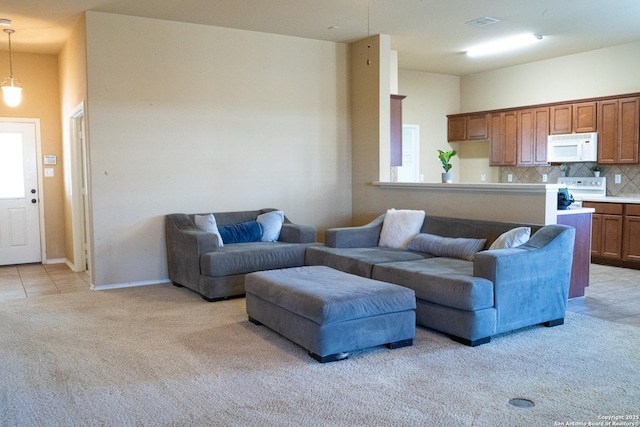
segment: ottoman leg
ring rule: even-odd
[[[405,339],[407,340],[402,340],[390,343],[387,343],[386,345],[388,349],[395,349],[413,345],[413,339]]]
[[[347,359],[350,353],[346,352],[338,353],[325,356],[320,356],[314,353],[310,352],[309,351],[309,355],[319,362],[322,363],[337,361],[345,359]]]

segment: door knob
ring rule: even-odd
[[[31,199],[31,201],[34,205],[37,201],[36,199]]]
[[[36,190],[35,189],[31,189],[30,193],[31,192],[33,194],[37,193],[36,192]]]

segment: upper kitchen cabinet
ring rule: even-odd
[[[550,125],[549,134],[567,134],[574,133],[595,132],[597,129],[597,105],[595,101],[593,102],[586,102],[550,106]]]
[[[547,164],[547,140],[549,128],[549,107],[518,110],[517,115],[517,164],[523,166],[531,166]]]
[[[517,164],[517,114],[516,110],[507,112],[489,114],[490,166],[509,166]]]
[[[404,95],[391,95],[391,101],[390,113],[391,117],[390,122],[390,129],[391,133],[390,138],[390,144],[391,148],[390,157],[390,166],[402,166],[402,100],[407,97]]]
[[[598,101],[598,127],[599,131],[598,150],[598,163],[607,164],[639,164],[640,103],[640,97],[623,98]]]
[[[484,140],[488,139],[488,125],[487,114],[483,113],[478,114],[466,114],[462,115],[448,116],[448,141],[453,142],[479,140]]]

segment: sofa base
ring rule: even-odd
[[[221,297],[211,298],[205,297],[207,296],[202,295],[202,299],[203,299],[208,302],[215,302],[245,297],[245,294],[241,294],[239,295],[233,295]]]
[[[562,325],[564,324],[564,318],[561,318],[557,319],[549,321],[543,323],[544,326],[548,327],[552,327]]]
[[[446,335],[452,340],[457,342],[471,347],[475,347],[481,345],[489,343],[491,341],[491,337],[487,337],[479,339],[474,340],[470,340],[456,336],[452,335]]]

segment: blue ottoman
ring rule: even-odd
[[[323,363],[347,358],[350,351],[386,344],[390,349],[412,345],[415,334],[415,312],[416,304],[415,293],[411,289],[346,273],[323,266],[300,267],[251,273],[245,276],[246,308],[250,322],[264,325],[308,350],[311,356]]]

